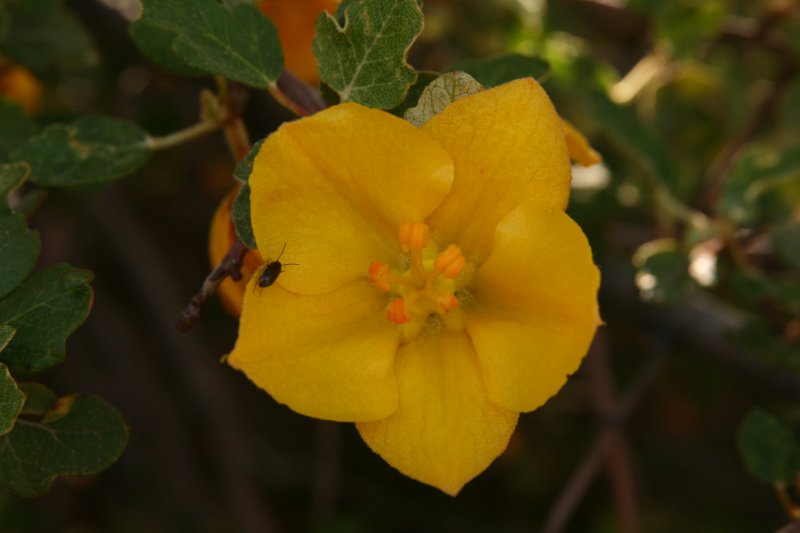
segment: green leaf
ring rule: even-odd
[[[33,268],[40,251],[40,243],[38,233],[28,227],[26,220],[20,215],[8,212],[4,213],[0,212],[0,255],[3,259],[0,263],[0,299],[19,285],[28,275]]]
[[[752,408],[739,428],[737,438],[739,450],[744,463],[753,476],[767,483],[781,483],[789,481],[793,473],[790,465],[797,443],[791,431],[772,415],[758,408]]]
[[[18,104],[0,98],[0,124],[2,124],[2,128],[0,128],[0,161],[7,161],[12,152],[18,148],[30,137],[35,133],[35,126],[33,122]]]
[[[744,224],[756,220],[763,210],[760,201],[765,193],[785,183],[800,180],[800,149],[792,148],[776,152],[756,146],[741,156],[728,178],[716,206],[716,210],[737,223]]]
[[[32,168],[31,181],[41,186],[74,186],[106,182],[134,172],[146,163],[151,154],[146,132],[133,122],[102,116],[80,118],[69,125],[57,124],[49,126],[30,140],[15,153],[15,160],[28,162]]]
[[[144,7],[141,18],[129,25],[128,31],[131,38],[142,53],[155,63],[175,74],[183,76],[202,76],[205,72],[192,66],[182,59],[173,49],[173,44],[178,34],[175,25],[167,14],[171,6],[171,2],[150,2],[143,0]]]
[[[250,4],[224,5],[214,0],[143,0],[143,16],[131,26],[131,34],[138,46],[152,59],[170,69],[189,74],[200,72],[222,76],[258,88],[266,88],[276,81],[283,69],[283,61],[280,43],[275,27],[258,8]]]
[[[634,255],[633,262],[637,269],[635,281],[643,300],[666,304],[676,304],[681,302],[695,290],[696,286],[688,273],[689,261],[687,255],[678,249],[676,242],[670,239],[660,239],[646,243],[640,247]]]
[[[25,162],[19,162],[8,164],[0,164],[0,212],[8,211],[7,196],[21,186],[30,174],[30,166]]]
[[[24,395],[17,385],[6,366],[0,363],[0,436],[4,435],[12,429],[17,418],[22,408],[25,399]]]
[[[451,72],[442,75],[424,89],[416,106],[407,110],[404,115],[406,120],[419,127],[435,115],[442,111],[449,105],[459,99],[482,91],[483,87],[473,77],[463,72]]]
[[[0,483],[19,495],[29,497],[37,496],[45,493],[57,475],[85,475],[98,473],[112,464],[121,454],[127,444],[128,430],[119,413],[105,402],[93,396],[67,396],[58,400],[53,407],[42,419],[32,420],[19,417],[13,430],[0,438]]]
[[[595,90],[585,92],[587,111],[600,127],[602,133],[625,154],[635,160],[637,164],[656,179],[665,184],[675,181],[677,175],[666,151],[663,142],[659,139],[641,123],[635,110],[631,107],[620,106],[611,101],[605,93]]]
[[[729,9],[721,3],[712,1],[713,2],[701,2],[694,5],[684,5],[679,2],[671,2],[667,4],[660,14],[654,18],[655,30],[659,40],[672,49],[672,53],[677,57],[691,56],[695,58],[697,46],[709,41],[709,36],[718,34],[729,13]]]
[[[424,18],[416,0],[360,0],[351,2],[344,11],[344,22],[341,26],[334,15],[323,13],[318,19],[313,49],[320,65],[321,80],[340,95],[341,102],[353,101],[375,108],[390,109],[402,102],[410,85],[416,80],[416,74],[406,61],[406,54],[411,45],[421,32]]]
[[[89,284],[93,276],[90,272],[74,268],[65,264],[59,264],[33,274],[20,286],[0,301],[0,324],[12,325],[17,331],[15,337],[0,355],[0,362],[4,362],[16,374],[31,375],[61,364],[65,355],[65,340],[87,318],[92,302],[92,291]]]
[[[462,71],[469,74],[485,87],[489,88],[521,78],[530,77],[543,81],[549,73],[550,67],[547,62],[539,58],[527,56],[516,53],[512,53],[494,57],[463,60],[449,67],[447,71]]]
[[[237,162],[234,172],[234,177],[243,184],[247,184],[249,180],[249,177],[252,172],[254,161],[263,144],[265,139],[261,139],[254,144],[248,153],[244,158]]]
[[[404,114],[407,109],[416,106],[425,88],[440,76],[440,73],[432,71],[418,71],[416,80],[408,90],[404,101],[390,110],[391,113],[404,119]],[[322,84],[321,90],[328,86]],[[336,97],[338,101],[338,95],[333,93]]]
[[[234,175],[242,184],[241,188],[231,207],[231,216],[237,236],[248,248],[253,249],[257,248],[251,221],[249,177],[252,171],[254,161],[264,141],[264,138],[255,143],[247,156],[237,163],[234,173]]]
[[[43,417],[49,411],[58,399],[58,397],[52,390],[41,384],[33,382],[22,382],[17,385],[25,396],[25,401],[20,414]]]
[[[4,324],[0,326],[0,352],[2,352],[5,348],[12,340],[16,332],[14,328],[8,325]]]
[[[97,54],[87,33],[78,19],[69,10],[65,9],[62,0],[39,0],[33,1],[21,0],[14,2],[9,2],[10,10],[8,17],[10,23],[7,32],[0,43],[0,54],[9,58],[34,70],[42,70],[54,66],[69,68],[88,66],[97,63]]]
[[[33,189],[22,194],[15,203],[13,211],[28,218],[42,205],[47,196],[47,190],[43,189]]]
[[[796,220],[777,227],[772,233],[772,242],[776,253],[789,265],[795,267],[800,268],[800,221]]]
[[[251,219],[250,200],[250,188],[248,183],[243,184],[232,205],[231,210],[231,217],[237,235],[244,245],[251,249],[256,249],[257,247],[252,227]]]

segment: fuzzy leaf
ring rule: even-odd
[[[22,409],[21,414],[26,415],[30,415],[42,417],[51,409],[54,403],[58,400],[58,396],[51,390],[45,386],[41,384],[33,382],[22,382],[18,384],[20,389],[25,396],[25,401]]]
[[[418,71],[416,80],[408,90],[404,101],[390,110],[391,113],[399,117],[403,118],[406,110],[417,105],[422,93],[426,87],[440,76],[439,72],[431,71]],[[338,100],[338,95],[334,94]],[[324,84],[321,88],[325,88]]]
[[[25,162],[16,162],[18,163],[0,164],[0,212],[8,210],[7,203],[7,196],[23,184],[30,174],[30,166]]]
[[[416,79],[416,71],[406,63],[406,53],[422,30],[423,16],[416,0],[358,0],[349,3],[344,12],[344,23],[340,24],[336,17],[327,13],[320,16],[317,22],[317,31],[313,48],[320,65],[320,75],[323,82],[337,92],[342,102],[356,102],[374,108],[391,109],[402,102],[409,87]]]
[[[235,169],[234,175],[242,184],[241,188],[231,207],[231,216],[237,236],[248,248],[253,249],[257,248],[251,222],[249,177],[252,170],[254,160],[259,151],[264,141],[263,139],[253,145],[252,149],[245,158],[238,162]]]
[[[42,70],[52,67],[71,68],[91,66],[97,64],[97,54],[87,33],[79,19],[66,9],[62,0],[21,0],[7,3],[9,7],[7,32],[0,39],[0,54],[9,58],[34,70]]]
[[[428,85],[423,91],[416,106],[407,110],[404,115],[406,120],[419,127],[435,115],[442,111],[449,105],[459,99],[481,91],[483,87],[473,77],[466,73],[458,71],[444,74]]]
[[[19,285],[28,275],[34,266],[40,250],[40,243],[38,233],[34,230],[30,229],[23,216],[8,212],[4,213],[0,209],[0,255],[3,259],[0,263],[0,299]]]
[[[266,88],[275,82],[283,69],[283,60],[276,28],[257,7],[246,3],[224,5],[214,0],[144,0],[142,17],[131,26],[131,34],[138,46],[155,61],[171,70],[184,74],[204,73],[223,76],[257,88]]]
[[[67,396],[58,400],[43,418],[32,420],[25,417],[18,418],[13,430],[0,438],[0,483],[19,495],[29,497],[37,496],[45,493],[57,475],[85,475],[98,473],[112,464],[122,453],[128,441],[128,429],[118,412],[100,399],[92,396]]]
[[[4,435],[12,429],[17,418],[22,408],[25,397],[13,378],[5,365],[0,364],[0,436]]]
[[[22,146],[15,154],[15,160],[29,163],[32,170],[31,181],[42,186],[74,186],[106,182],[134,172],[146,163],[152,153],[147,143],[147,133],[133,122],[102,116],[80,118],[69,125],[57,124],[49,126]]]
[[[59,264],[35,273],[0,302],[0,324],[6,324],[16,329],[16,334],[10,343],[0,354],[0,361],[6,364],[16,374],[31,375],[61,364],[65,355],[65,340],[87,318],[92,302],[92,291],[89,283],[93,277],[90,272],[74,268],[65,264]]]
[[[0,128],[0,161],[6,161],[14,150],[23,144],[30,137],[35,133],[35,126],[32,120],[27,116],[22,108],[16,103],[0,98],[0,124],[2,124],[2,128]]]
[[[4,325],[0,325],[0,352],[2,352],[5,348],[12,340],[16,332],[14,328],[6,324],[2,324]]]

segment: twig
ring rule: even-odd
[[[223,129],[226,141],[233,157],[234,161],[239,161],[248,155],[251,145],[246,127],[241,118],[237,117],[226,122]]]
[[[218,115],[224,118],[221,123],[233,160],[238,161],[247,156],[251,148],[247,130],[240,116],[246,102],[247,90],[241,85],[229,82],[224,78],[217,76],[218,96],[206,95],[204,102],[204,111],[213,116]],[[214,294],[221,283],[228,277],[239,282],[242,278],[241,268],[248,249],[235,234],[234,239],[228,252],[214,270],[206,277],[201,288],[191,299],[188,305],[181,311],[176,322],[176,328],[182,332],[189,331],[200,318],[205,303]]]
[[[148,136],[145,142],[148,148],[152,150],[161,150],[171,148],[202,136],[208,133],[220,128],[222,124],[221,122],[209,121],[204,120],[194,125],[182,130],[163,136],[158,137],[154,136]]]
[[[221,101],[225,108],[227,119],[223,124],[224,135],[233,159],[236,163],[247,156],[252,146],[247,129],[241,117],[250,91],[241,84],[230,82],[224,78],[218,76],[217,81]]]
[[[633,384],[621,399],[610,408],[604,418],[606,425],[601,429],[592,446],[560,494],[547,519],[541,533],[561,533],[602,466],[614,444],[614,433],[618,431],[618,426],[628,419],[641,400],[644,394],[654,383],[668,355],[664,344],[657,344],[649,360],[637,376]]]
[[[206,278],[201,288],[191,299],[189,303],[180,313],[176,323],[177,330],[184,332],[190,330],[199,319],[203,308],[208,299],[215,293],[219,285],[228,277],[236,281],[242,280],[241,267],[248,248],[236,237],[230,249],[219,264]]]
[[[611,481],[620,533],[638,533],[640,529],[636,505],[635,486],[631,469],[627,442],[620,428],[622,420],[614,419],[611,427],[605,456],[607,471]],[[609,367],[606,332],[600,329],[587,360],[595,406],[598,416],[602,419],[609,415],[614,407],[615,400],[612,379]]]
[[[573,513],[591,484],[594,480],[602,465],[610,444],[611,436],[610,432],[603,432],[595,441],[589,452],[585,456],[579,467],[575,471],[567,484],[559,496],[557,502],[552,509],[543,528],[541,533],[560,533],[564,529]]]

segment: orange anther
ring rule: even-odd
[[[400,227],[398,233],[398,237],[402,248],[404,252],[408,252],[412,250],[420,250],[428,246],[429,242],[429,227],[424,223],[419,222],[415,223],[411,222],[404,222]]]
[[[389,267],[387,264],[375,261],[370,264],[368,281],[374,286],[382,291],[387,292],[391,289],[386,277],[389,273]]]
[[[402,297],[391,301],[386,310],[386,318],[391,321],[399,325],[410,321],[412,317],[405,311],[405,303]]]
[[[442,312],[446,313],[458,307],[459,303],[457,298],[452,294],[446,294],[438,297],[437,302]]]
[[[452,279],[456,277],[461,273],[465,266],[466,262],[460,249],[458,246],[451,244],[437,256],[434,262],[434,270],[438,272],[445,278]]]

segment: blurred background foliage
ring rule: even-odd
[[[38,191],[23,195],[42,238],[41,266],[63,261],[94,271],[95,306],[86,324],[69,340],[67,362],[40,379],[55,390],[95,393],[117,407],[131,428],[129,447],[116,466],[93,478],[60,478],[44,497],[27,500],[0,494],[0,531],[43,532],[306,531],[332,533],[379,531],[760,532],[785,526],[800,502],[795,472],[800,469],[800,97],[800,9],[794,1],[715,0],[425,0],[426,30],[411,50],[410,61],[418,70],[443,71],[460,60],[514,51],[546,59],[551,69],[543,82],[561,114],[589,136],[605,163],[575,170],[570,213],[587,232],[603,276],[601,308],[605,323],[582,370],[542,410],[523,416],[508,451],[454,499],[395,473],[363,445],[353,427],[297,417],[218,361],[235,339],[237,323],[214,300],[197,328],[184,335],[174,329],[175,317],[208,274],[207,233],[213,210],[233,184],[233,163],[220,133],[154,155],[148,165],[132,177],[110,185],[51,191],[43,205]],[[14,33],[19,26],[0,23],[1,55],[33,73],[43,91],[35,121],[41,125],[97,113],[132,119],[152,134],[166,134],[196,122],[200,90],[214,86],[211,79],[174,77],[148,62],[131,43],[126,30],[138,7],[132,0],[24,0],[25,13],[42,31]],[[264,92],[250,90],[243,116],[254,141],[294,117]],[[24,2],[0,1],[0,13]]]

